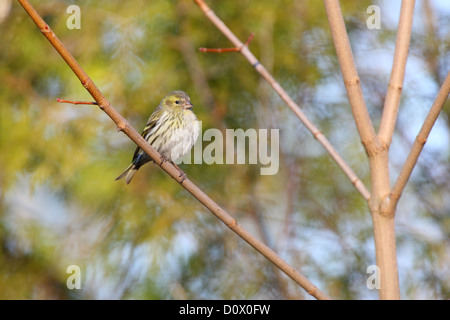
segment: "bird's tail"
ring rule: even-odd
[[[138,169],[133,163],[121,174],[114,180],[118,180],[126,176],[126,183],[129,184],[132,178]]]

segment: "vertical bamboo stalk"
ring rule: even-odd
[[[402,1],[396,41],[393,64],[387,92],[383,109],[378,136],[389,148],[392,138],[396,122],[402,91],[407,60],[409,49],[414,12],[415,0],[406,0]]]
[[[380,271],[381,286],[379,294],[381,299],[399,299],[399,289],[394,217],[395,211],[383,205],[389,197],[390,190],[388,146],[380,140],[376,134],[366,106],[346,29],[340,5],[338,0],[324,0],[325,7],[337,56],[343,76],[345,86],[355,122],[360,136],[369,158],[371,181],[371,196],[368,202],[372,217],[376,252],[376,261]]]

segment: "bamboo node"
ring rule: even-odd
[[[323,134],[322,133],[320,130],[318,130],[313,133],[313,137],[316,139],[318,139],[318,136]]]
[[[423,147],[427,141],[427,140],[426,136],[425,138],[418,138],[418,141]]]
[[[50,33],[51,31],[48,25],[46,24],[41,30],[42,33]]]
[[[397,85],[395,84],[389,83],[388,88],[396,90],[402,91],[402,87],[401,85]]]
[[[357,77],[353,79],[350,79],[344,80],[345,85],[348,86],[356,86],[360,84],[360,79]]]
[[[123,121],[117,124],[117,132],[123,132],[125,129],[127,125],[127,121]]]

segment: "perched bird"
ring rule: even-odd
[[[198,137],[200,128],[197,118],[192,110],[193,106],[188,95],[183,91],[172,91],[164,97],[158,106],[151,115],[142,133],[142,137],[159,152],[163,155],[163,162],[166,160],[171,162],[177,167],[180,172],[180,177],[184,175],[179,167],[172,162],[183,156],[191,149]],[[129,184],[136,171],[143,165],[152,159],[139,147],[137,147],[133,156],[132,162],[126,170],[114,180],[118,180],[126,176],[126,183]]]

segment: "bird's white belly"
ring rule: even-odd
[[[196,119],[189,119],[189,121],[186,121],[187,125],[174,131],[170,138],[164,146],[160,151],[169,161],[174,161],[183,156],[191,149],[198,137],[200,129],[199,123],[196,118],[192,112],[192,116]]]

